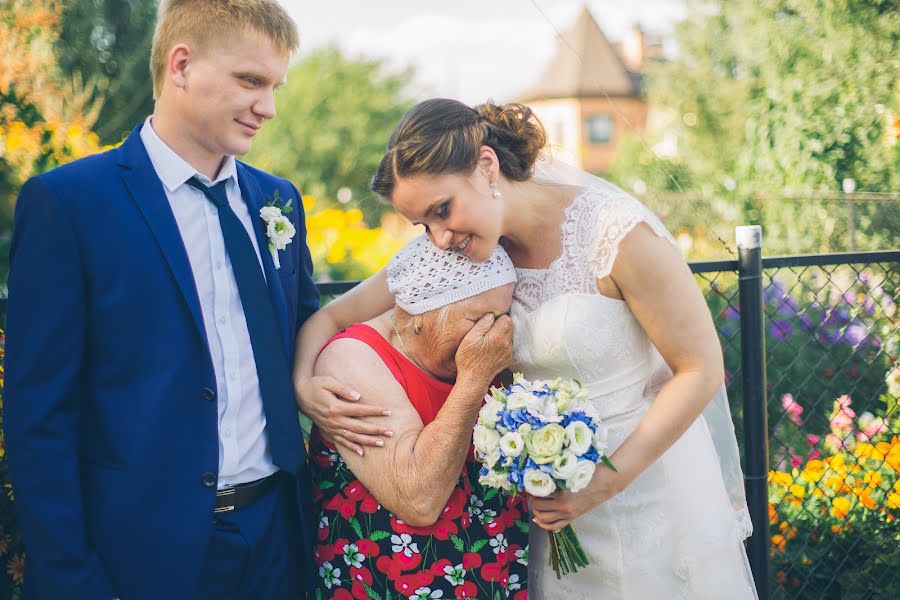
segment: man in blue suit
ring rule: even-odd
[[[156,104],[153,115],[135,129],[119,148],[75,162],[29,180],[21,190],[16,211],[9,284],[5,426],[16,504],[26,548],[26,597],[46,599],[284,599],[301,597],[314,575],[309,483],[289,371],[297,329],[318,306],[300,196],[292,184],[234,160],[246,151],[261,124],[275,115],[273,92],[285,79],[289,58],[299,42],[295,25],[275,0],[162,0],[151,58]]]

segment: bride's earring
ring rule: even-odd
[[[415,335],[419,335],[421,333],[421,329],[420,326],[413,321],[412,324],[412,328]]]
[[[496,180],[491,180],[489,184],[491,189],[493,198],[496,199],[500,199],[502,195],[498,189],[498,185]]]

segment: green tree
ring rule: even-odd
[[[844,178],[855,179],[859,191],[884,192],[900,190],[900,154],[890,140],[891,115],[897,113],[900,88],[900,15],[895,0],[692,0],[688,18],[677,27],[678,58],[655,67],[648,76],[648,97],[651,105],[677,114],[668,132],[678,134],[679,166],[685,167],[689,177],[678,177],[698,190],[732,197],[745,221],[762,222],[776,240],[786,241],[796,223],[822,223],[832,239],[804,237],[805,250],[844,249],[832,246],[846,229],[842,210],[837,217],[833,207],[811,199],[803,202],[778,202],[777,197],[840,191]],[[876,240],[889,240],[886,224],[897,227],[897,205],[882,202],[877,215],[867,214],[864,224],[872,225],[866,234]],[[619,166],[620,172],[640,167],[639,162]],[[631,159],[647,162],[646,156]]]
[[[347,58],[333,47],[311,53],[290,69],[286,85],[276,94],[277,118],[261,130],[247,158],[249,162],[292,180],[304,194],[311,195],[327,205],[333,204],[341,187],[351,191],[351,205],[361,208],[369,225],[377,224],[386,206],[367,189],[384,152],[391,131],[413,102],[407,92],[412,76],[411,70],[391,74],[379,60],[355,60]]]
[[[60,68],[67,77],[95,82],[104,103],[95,129],[103,143],[117,143],[139,122],[153,111],[152,82],[149,66],[150,49],[156,16],[157,0],[71,0],[64,2],[60,33],[56,45]]]

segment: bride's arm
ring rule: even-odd
[[[617,473],[599,463],[591,484],[579,494],[557,493],[546,499],[534,498],[531,503],[538,526],[557,531],[573,519],[610,498],[626,487],[676,441],[698,417],[722,383],[724,375],[722,352],[708,308],[688,266],[670,243],[657,235],[646,225],[640,224],[623,239],[611,275],[612,281],[643,328],[675,374],[664,386],[636,428],[610,457]]]
[[[314,376],[313,370],[318,353],[328,340],[339,331],[353,324],[365,321],[382,314],[394,306],[394,298],[388,289],[385,271],[381,270],[313,314],[304,324],[297,337],[293,377],[300,410],[339,444],[360,455],[364,454],[362,445],[373,446],[383,445],[380,436],[393,435],[387,428],[364,422],[360,417],[385,415],[390,413],[383,407],[359,403],[360,394],[337,378],[329,376]]]

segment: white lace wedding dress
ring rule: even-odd
[[[706,420],[701,416],[672,447],[625,490],[572,523],[592,564],[558,580],[548,564],[546,532],[534,526],[530,535],[529,596],[534,599],[649,600],[740,600],[756,598],[742,541],[751,531],[745,507],[732,507]],[[610,454],[631,433],[671,373],[625,302],[600,295],[595,281],[609,275],[621,241],[640,221],[649,225],[655,233],[676,244],[660,222],[644,206],[620,190],[604,182],[603,188],[589,187],[567,207],[562,228],[562,253],[548,269],[517,269],[518,283],[511,313],[514,324],[514,369],[529,378],[575,377],[582,382],[609,429]]]

